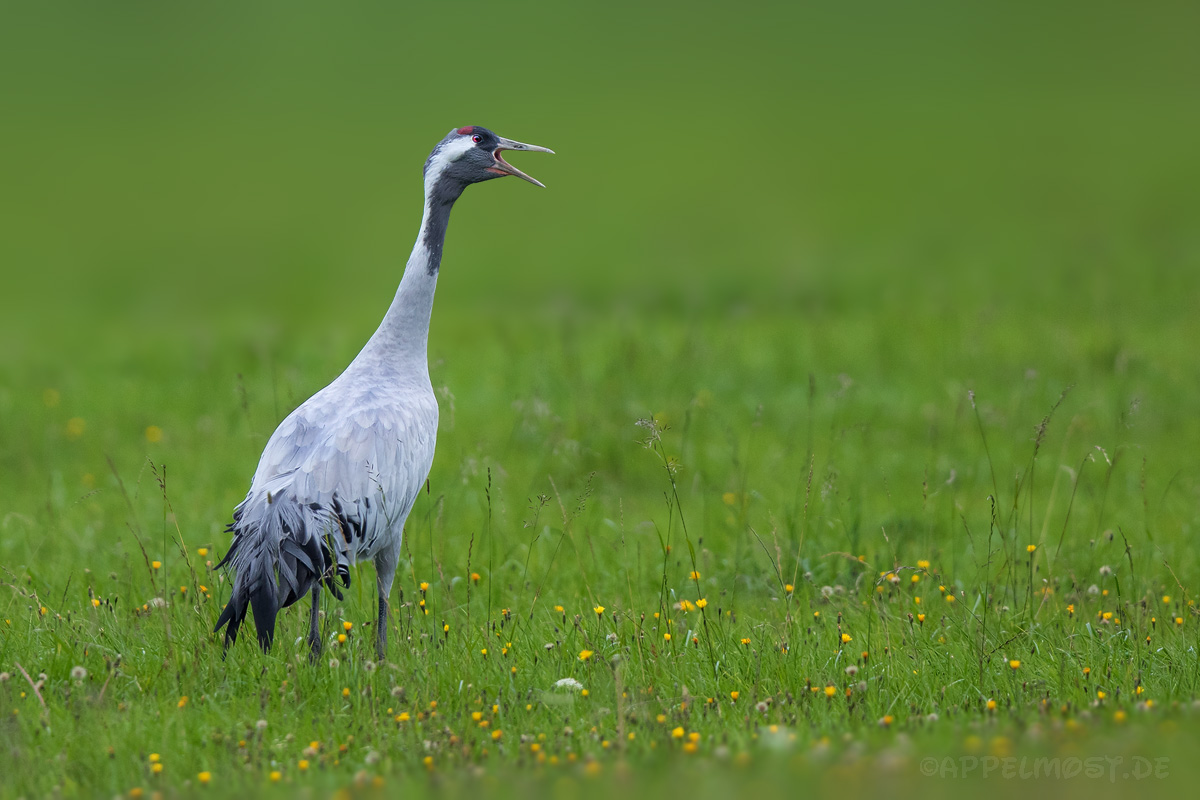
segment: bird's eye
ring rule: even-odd
[[[480,135],[476,134],[471,137],[473,142],[477,144],[481,142],[482,141],[482,137]]]

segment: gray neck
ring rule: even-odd
[[[426,187],[425,202],[420,231],[394,298],[379,327],[352,365],[392,367],[408,372],[417,372],[427,377],[427,354],[429,326],[444,242],[451,209],[465,187],[458,184],[448,184],[444,180]]]
[[[424,246],[429,255],[426,269],[432,274],[436,275],[440,268],[443,247],[451,209],[466,187],[461,184],[444,178],[432,186],[427,188],[425,205],[421,230],[418,240],[417,247]]]

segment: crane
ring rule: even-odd
[[[310,594],[312,602],[308,640],[314,660],[321,652],[319,608],[322,585],[340,600],[350,584],[350,565],[373,558],[377,576],[378,604],[376,647],[380,661],[386,654],[389,596],[399,558],[404,524],[433,463],[439,411],[428,373],[427,348],[430,318],[451,207],[469,185],[511,175],[545,188],[541,183],[505,161],[504,151],[554,151],[504,138],[481,126],[452,129],[433,149],[424,166],[424,206],[420,230],[394,298],[378,328],[347,368],[334,380],[290,413],[273,433],[263,451],[246,497],[233,512],[231,547],[219,565],[234,572],[231,595],[213,631],[225,628],[225,653],[235,641],[248,609],[252,610],[258,641],[265,653],[272,646],[277,612]]]

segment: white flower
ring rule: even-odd
[[[77,665],[72,668],[70,673],[72,680],[81,681],[87,677],[87,670],[82,666]]]
[[[573,678],[569,677],[558,680],[554,685],[554,688],[561,688],[573,691],[579,691],[583,689],[583,685]]]

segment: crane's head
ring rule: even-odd
[[[424,170],[427,193],[431,189],[454,200],[470,184],[512,175],[544,188],[543,184],[510,164],[503,157],[503,151],[530,151],[553,153],[550,149],[518,142],[500,137],[488,129],[478,126],[465,126],[451,131],[434,149],[426,162]]]

